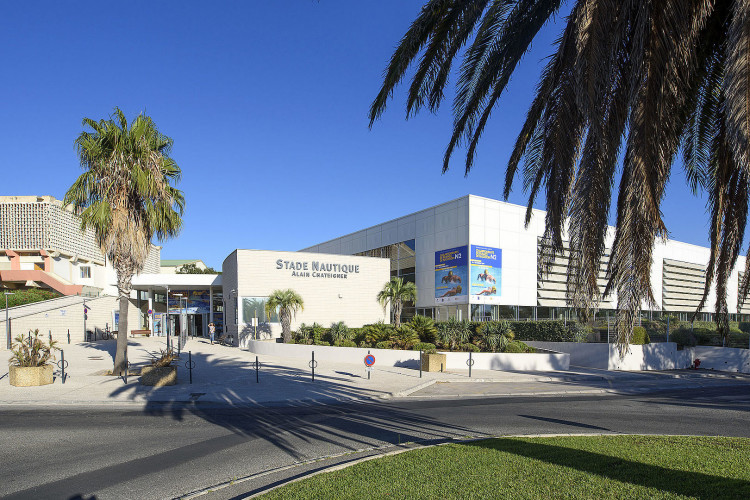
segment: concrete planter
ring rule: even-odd
[[[140,381],[142,385],[158,387],[172,385],[176,385],[177,381],[177,366],[158,367],[148,366],[142,368]]]
[[[447,368],[446,354],[432,354],[422,353],[421,363],[422,365],[422,370],[428,372],[438,372]]]
[[[10,385],[21,387],[48,385],[53,383],[53,365],[49,365],[34,367],[23,367],[12,365],[9,368],[9,379]]]

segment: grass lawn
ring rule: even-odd
[[[322,474],[277,489],[264,495],[264,499],[361,498],[477,498],[543,499],[548,498],[615,498],[630,499],[655,498],[750,499],[750,438],[640,436],[579,436],[540,438],[503,438],[433,447],[368,461],[342,470]]]

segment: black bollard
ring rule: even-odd
[[[312,362],[311,366],[312,370],[312,382],[314,382],[315,364],[314,355],[314,351],[312,351]]]
[[[422,377],[422,357],[423,355],[421,350],[420,349],[419,356],[419,375],[421,379]]]
[[[255,364],[256,378],[256,383],[259,383],[259,363],[258,356],[256,356]]]
[[[179,358],[180,356],[180,352],[181,344],[178,340],[178,352],[177,357]]]
[[[70,344],[70,331],[68,328],[67,335],[68,344]]]
[[[191,351],[189,351],[188,365],[189,369],[189,381],[191,385],[192,383],[192,371],[193,367],[191,355]]]
[[[62,375],[61,374],[62,380],[62,384],[64,384],[66,379],[65,372],[65,371],[65,370],[64,350],[60,350],[61,356],[60,364]]]
[[[441,370],[440,370],[442,374],[443,370],[443,363],[441,363]]]
[[[471,373],[473,362],[472,357],[472,353],[470,350],[469,355],[468,365],[469,367],[469,378],[471,378]]]

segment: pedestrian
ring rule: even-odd
[[[215,343],[214,342],[215,334],[215,330],[216,332],[215,326],[213,322],[210,322],[208,326],[209,329],[210,339],[211,344]]]

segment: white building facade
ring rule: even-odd
[[[386,258],[391,262],[390,274],[417,283],[418,300],[404,311],[406,316],[421,314],[442,320],[451,317],[475,320],[506,318],[529,319],[572,318],[576,314],[566,299],[567,257],[558,257],[547,276],[541,273],[540,258],[546,212],[534,209],[530,224],[525,228],[525,207],[483,197],[468,195],[394,220],[306,248],[301,251],[349,255],[364,255]],[[656,305],[650,308],[644,303],[641,313],[645,318],[671,313],[687,321],[702,297],[709,254],[708,248],[669,240],[665,242],[655,241],[651,278]],[[729,312],[734,320],[750,320],[750,303],[737,310],[739,282],[746,258],[741,257],[729,280],[728,293]],[[599,304],[599,316],[611,314],[616,307],[617,297],[613,294]],[[700,319],[713,320],[715,293],[712,289]],[[599,285],[603,292],[609,253],[608,249],[601,265]],[[610,227],[606,247],[611,248],[615,228]]]

